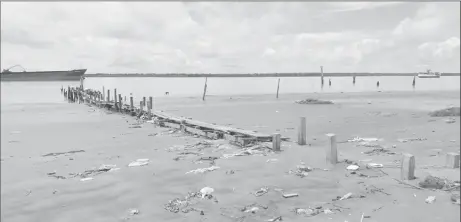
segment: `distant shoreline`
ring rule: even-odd
[[[312,73],[269,73],[247,74],[236,74],[232,73],[214,74],[198,74],[176,73],[143,73],[121,74],[110,74],[106,73],[86,74],[82,76],[86,78],[91,77],[163,77],[161,78],[170,77],[211,77],[215,78],[244,77],[321,77],[321,73],[317,72]],[[361,77],[386,76],[402,77],[407,76],[417,76],[417,73],[365,73],[324,73],[323,76],[326,77],[354,77],[352,76]],[[443,73],[441,77],[448,76],[460,76],[460,73]]]

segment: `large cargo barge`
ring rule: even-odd
[[[1,72],[0,77],[1,75],[1,81],[80,81],[82,77],[88,69],[77,69],[66,71],[21,71],[10,71],[11,67],[10,69],[5,69]]]

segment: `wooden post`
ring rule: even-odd
[[[117,89],[114,89],[114,101],[116,105],[117,103],[117,99],[118,101],[117,96],[118,98]]]
[[[119,111],[122,112],[123,110],[123,105],[122,98],[121,94],[118,94],[119,100]]]
[[[446,166],[449,168],[459,168],[460,166],[460,154],[451,152],[446,154]]]
[[[67,99],[70,100],[71,92],[70,86],[68,86],[68,89],[67,93],[68,91],[67,95]]]
[[[105,88],[103,85],[102,95],[102,99],[103,101],[106,97],[105,96]]]
[[[133,98],[131,95],[130,100],[130,110],[133,111],[134,109],[134,105]]]
[[[321,72],[321,84],[323,87],[324,83],[324,79],[323,66],[320,66]]]
[[[411,180],[415,179],[415,158],[413,155],[406,153],[405,152],[402,156],[401,167],[401,179],[404,180]]]
[[[126,96],[124,96],[124,102],[126,102]]]
[[[141,102],[140,100],[140,112],[144,111],[143,110],[143,105],[144,105],[142,100]]]
[[[277,87],[276,97],[278,100],[279,96],[279,87],[280,83],[280,79],[279,77]]]
[[[328,146],[326,152],[326,159],[327,163],[332,164],[336,164],[338,160],[337,155],[337,150],[336,135],[334,134],[327,134],[328,140]]]
[[[146,107],[146,97],[143,97],[142,103],[143,101],[143,107]]]
[[[149,101],[147,101],[147,107],[146,105],[147,108],[147,112],[149,120],[150,119],[152,115],[151,114],[151,102]]]
[[[415,75],[412,82],[412,86],[415,87],[415,83],[416,79],[415,81],[416,77]]]
[[[353,79],[353,85],[355,85],[356,81],[356,76],[354,74]]]
[[[207,88],[207,77],[206,77],[204,86],[204,90],[202,98],[203,101],[205,101],[206,92]]]
[[[306,145],[307,136],[306,133],[306,117],[300,117],[300,124],[298,128],[298,145]]]
[[[151,95],[149,98],[150,108],[152,111],[152,113],[154,109],[153,108],[153,98]]]
[[[273,133],[272,139],[273,147],[273,151],[280,151],[281,147],[281,135],[279,133],[275,133],[274,135]]]
[[[107,102],[110,102],[110,91],[108,88],[107,93]]]

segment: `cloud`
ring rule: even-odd
[[[87,2],[30,2],[24,3],[2,2],[1,13],[1,64],[4,68],[18,63],[30,70],[88,68],[88,73],[141,72],[204,72],[208,73],[283,72],[304,72],[317,71],[322,64],[329,71],[377,71],[400,72],[413,71],[421,63],[432,62],[433,66],[459,72],[459,61],[442,59],[459,57],[459,4],[444,3],[352,2],[343,3],[273,2]],[[457,37],[458,47],[453,46]]]

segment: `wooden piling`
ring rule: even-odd
[[[415,87],[415,83],[416,79],[415,81],[416,77],[415,75],[412,82],[412,86]]]
[[[153,103],[153,98],[151,95],[149,98],[150,108],[151,110],[155,110],[152,108],[154,108]]]
[[[119,111],[122,112],[123,111],[123,107],[122,96],[121,94],[118,94],[119,100]]]
[[[207,76],[205,80],[203,95],[202,97],[202,101],[205,101],[207,86]]]
[[[298,128],[298,145],[306,145],[307,136],[306,131],[306,117],[300,117],[300,122]]]
[[[146,107],[146,97],[143,97],[142,103],[143,101],[143,107]]]
[[[103,85],[102,94],[102,99],[103,101],[106,97],[105,96],[105,88]]]
[[[144,107],[143,101],[140,101],[140,112],[144,111],[143,110],[143,105]]]
[[[355,85],[356,81],[356,76],[354,74],[353,79],[353,85]]]
[[[328,138],[328,144],[326,152],[326,160],[328,164],[331,164],[335,165],[336,164],[338,160],[337,155],[337,149],[336,136],[337,135],[329,133],[331,134],[326,134]]]
[[[146,105],[147,108],[147,112],[149,120],[152,116],[151,107],[151,102],[149,101],[147,101],[147,107]]]
[[[321,72],[321,84],[323,87],[324,83],[324,79],[323,66],[320,66]]]
[[[134,109],[134,103],[132,95],[130,98],[130,110],[133,111]]]
[[[280,151],[281,147],[281,135],[278,133],[276,133],[272,135],[272,141],[273,147],[273,151]]]
[[[279,87],[280,83],[280,79],[279,77],[278,81],[276,95],[277,100],[279,97]]]
[[[114,89],[114,100],[115,106],[117,103],[117,99],[118,101],[117,96],[118,98],[117,89]]]
[[[401,179],[404,180],[411,180],[415,179],[415,157],[412,155],[407,153],[403,153],[405,154],[402,154],[401,168]]]
[[[107,102],[110,102],[110,91],[108,88],[107,93]]]
[[[446,166],[449,168],[459,168],[460,166],[460,154],[451,152],[446,154]]]

